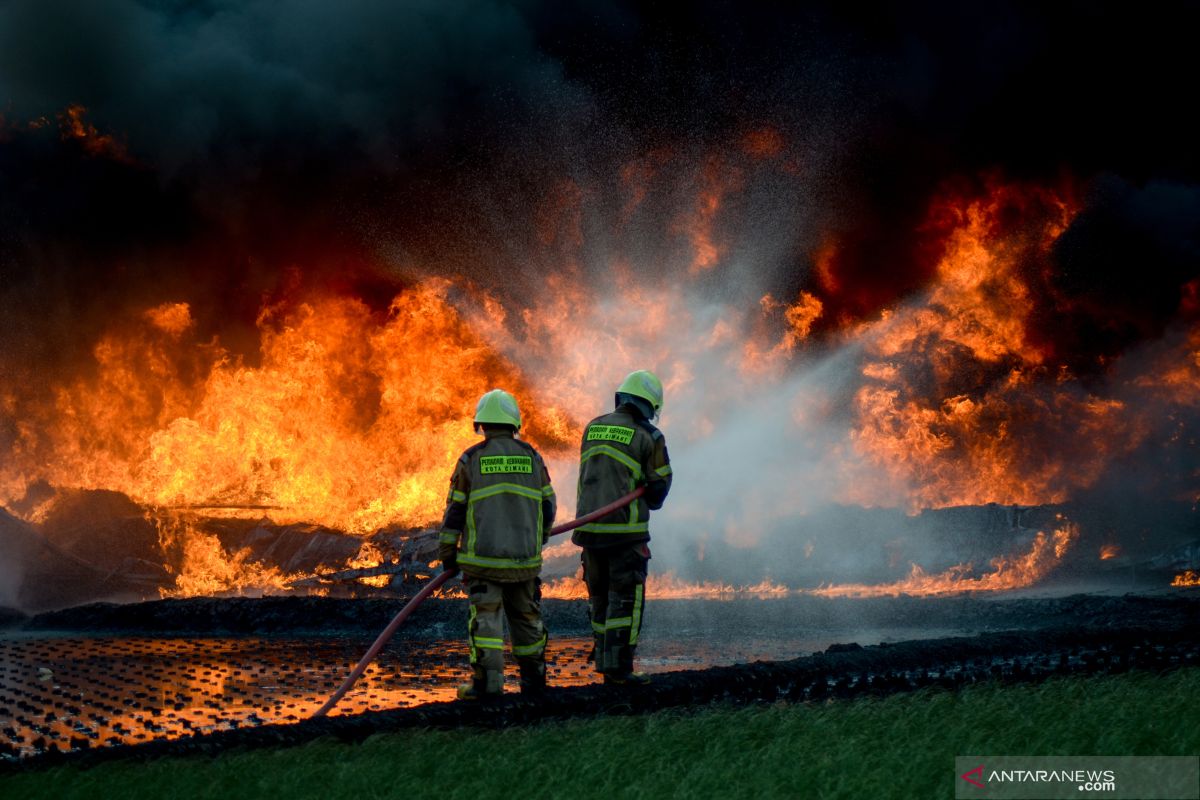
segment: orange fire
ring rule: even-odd
[[[0,430],[13,432],[11,450],[0,464],[0,505],[13,507],[34,483],[121,491],[148,507],[256,506],[277,522],[308,521],[363,535],[390,526],[417,528],[437,523],[455,457],[476,440],[469,418],[479,394],[498,386],[516,392],[527,421],[523,433],[550,457],[563,518],[571,514],[574,461],[582,424],[607,406],[614,384],[635,365],[655,368],[667,384],[667,430],[680,468],[676,496],[701,533],[734,538],[774,520],[721,520],[702,496],[687,496],[687,446],[712,440],[725,421],[759,415],[763,396],[784,395],[776,425],[783,448],[823,433],[813,471],[831,482],[819,501],[919,509],[994,502],[1027,505],[1062,501],[1095,482],[1111,460],[1134,449],[1148,434],[1136,403],[1090,389],[1061,369],[1029,333],[1032,292],[1024,266],[1040,262],[1079,210],[1069,191],[993,181],[977,196],[948,195],[927,214],[941,249],[928,290],[863,322],[837,315],[834,296],[854,290],[837,272],[838,238],[819,233],[806,288],[739,287],[749,273],[729,270],[734,203],[757,169],[789,171],[782,133],[766,125],[695,163],[665,151],[631,161],[612,178],[622,197],[606,205],[603,187],[564,179],[533,212],[535,245],[548,265],[529,296],[455,279],[425,277],[396,295],[385,314],[337,292],[317,293],[260,309],[257,356],[238,356],[200,330],[201,309],[180,298],[123,312],[91,347],[92,364],[52,383],[48,401],[33,402],[16,383],[0,386]],[[936,576],[920,571],[889,586],[828,586],[818,594],[888,594],[994,590],[1029,585],[1047,572],[1075,538],[1072,528],[1038,536],[1025,556],[997,558],[990,573],[974,576],[967,564]],[[255,569],[244,554],[224,552],[215,538],[166,514],[164,542],[185,554],[176,590],[189,594],[277,586],[286,577]],[[587,240],[595,220],[610,212],[615,232],[626,231],[657,197],[681,197],[665,217],[662,263],[638,263],[622,250],[596,257]],[[1184,346],[1160,353],[1152,368],[1127,383],[1166,402],[1194,406],[1200,389],[1200,330]],[[786,587],[680,583],[671,576],[651,577],[652,597],[786,594]],[[849,389],[796,388],[794,378],[820,358],[838,347],[855,378]],[[116,142],[86,123],[82,109],[71,107],[64,116],[63,133],[117,158]],[[778,505],[780,515],[799,513],[789,497],[771,496],[738,512]],[[547,585],[547,596],[579,596],[578,583]],[[762,499],[755,475],[746,475],[746,495]],[[662,191],[682,180],[690,181],[687,193]]]
[[[853,482],[845,501],[882,506],[898,500],[913,509],[994,502],[1026,505],[1059,502],[1094,482],[1113,455],[1135,447],[1143,433],[1121,401],[1088,394],[1067,375],[1057,375],[1057,384],[1047,379],[1053,373],[1041,349],[1029,341],[1026,332],[1030,290],[1020,275],[1019,265],[1044,255],[1076,213],[1076,206],[1045,190],[996,184],[987,197],[937,208],[933,216],[949,231],[935,281],[926,298],[886,312],[879,321],[857,328],[853,334],[868,354],[861,371],[865,380],[854,396],[858,419],[850,433],[855,451],[890,479],[869,478]],[[1062,443],[1087,442],[1087,456],[1047,457],[1048,438],[1062,431]],[[1019,208],[1029,223],[1019,236],[1006,232],[1005,219]]]
[[[1188,570],[1175,576],[1172,581],[1171,586],[1176,587],[1189,587],[1200,586],[1200,573],[1190,570]]]
[[[371,532],[388,524],[415,527],[432,523],[440,513],[449,469],[460,452],[477,440],[469,420],[477,397],[492,387],[506,386],[524,401],[527,437],[550,451],[574,442],[578,435],[568,414],[528,391],[519,371],[476,336],[445,298],[446,285],[430,282],[397,296],[386,318],[378,319],[357,300],[328,298],[285,309],[265,308],[258,322],[262,338],[262,363],[253,367],[228,356],[218,345],[195,341],[187,304],[173,303],[146,311],[145,325],[111,334],[95,346],[97,372],[59,389],[54,421],[20,443],[31,453],[52,452],[37,474],[57,486],[110,487],[152,506],[247,504],[274,506],[276,521],[313,521],[352,532]],[[0,468],[3,503],[21,496],[32,466],[18,459]],[[208,369],[203,380],[189,385],[188,376]]]
[[[181,567],[175,575],[174,587],[160,591],[163,596],[182,597],[229,595],[257,596],[284,593],[288,582],[297,577],[283,574],[277,568],[250,560],[248,549],[230,553],[223,548],[217,537],[196,528],[191,520],[182,517],[167,515],[154,518],[159,530],[160,543],[165,554],[177,554]]]
[[[1099,556],[1101,560],[1109,560],[1118,556],[1121,549],[1119,545],[1113,544],[1106,544],[1101,547]]]
[[[118,161],[129,161],[130,157],[124,145],[111,134],[102,133],[86,119],[87,109],[80,105],[75,104],[69,106],[58,118],[62,138],[78,141],[89,154],[103,156]]]
[[[892,583],[879,585],[855,584],[834,585],[811,590],[811,594],[826,597],[928,596],[972,592],[988,592],[1010,590],[1031,586],[1047,575],[1059,562],[1078,536],[1078,528],[1069,524],[1056,530],[1049,537],[1043,532],[1037,532],[1028,552],[1018,556],[994,558],[990,563],[993,571],[976,576],[972,575],[972,564],[961,564],[935,575],[930,575],[913,563],[909,577]]]

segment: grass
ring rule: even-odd
[[[541,725],[502,731],[424,731],[376,736],[357,746],[324,741],[287,749],[230,753],[215,759],[166,759],[148,763],[113,763],[86,770],[64,768],[0,778],[0,798],[60,798],[340,798],[521,798],[763,798],[916,798],[953,797],[954,755],[1193,755],[1200,752],[1200,667],[1160,676],[1148,674],[1054,680],[1038,685],[981,685],[954,692],[928,692],[823,704],[736,708],[721,707],[636,717],[613,717]]]

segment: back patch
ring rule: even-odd
[[[480,458],[480,470],[482,474],[517,473],[532,474],[532,456],[512,455],[510,456],[485,456]]]
[[[622,444],[629,444],[633,437],[635,431],[631,428],[613,425],[594,425],[589,428],[586,437],[586,441],[615,441]]]

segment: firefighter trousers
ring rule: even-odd
[[[623,674],[633,671],[634,655],[642,623],[645,585],[650,552],[645,542],[634,544],[583,548],[582,555],[584,578],[588,591],[591,622],[594,639],[594,660],[597,671],[610,674]]]
[[[503,650],[504,642],[503,617],[507,617],[512,643],[512,652],[520,667],[523,685],[529,680],[536,681],[539,675],[543,684],[545,675],[544,656],[548,636],[541,617],[540,603],[541,597],[540,578],[514,582],[501,582],[470,576],[464,576],[470,604],[468,627],[470,657],[475,679],[488,681],[488,692],[500,692],[504,665]]]

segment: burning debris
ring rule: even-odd
[[[1195,571],[1189,570],[1177,575],[1172,579],[1171,586],[1176,587],[1193,587],[1200,586],[1200,574]]]

